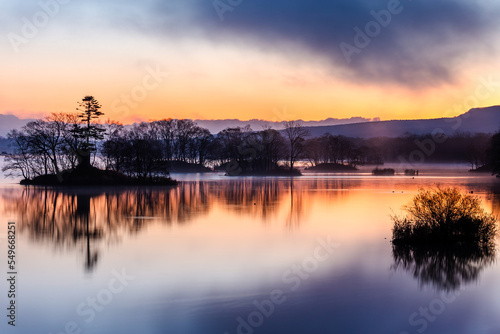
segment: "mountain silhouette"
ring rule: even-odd
[[[351,137],[367,138],[382,137],[395,137],[402,136],[406,134],[426,134],[436,132],[452,135],[457,132],[484,133],[494,133],[500,130],[500,106],[494,106],[483,108],[474,108],[463,114],[456,117],[448,118],[413,120],[397,120],[338,125],[330,126],[322,126],[308,127],[311,137],[321,136],[326,133]]]
[[[372,119],[360,117],[353,117],[346,119],[329,118],[319,121],[302,121],[303,125],[308,129],[312,137],[320,136],[326,133],[351,137],[367,138],[380,137],[396,137],[408,134],[427,134],[436,131],[450,135],[458,132],[483,133],[494,133],[500,130],[500,105],[482,108],[474,108],[463,114],[455,117],[447,118],[408,120],[397,120],[381,121],[377,118]],[[221,119],[217,120],[195,120],[199,125],[208,129],[214,135],[224,128],[250,125],[256,131],[261,130],[263,126],[270,126],[278,130],[283,129],[282,122],[273,122],[255,119],[247,121],[243,121],[235,119]],[[21,119],[13,115],[0,115],[0,136],[5,136],[12,129],[18,129],[33,119]]]

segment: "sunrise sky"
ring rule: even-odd
[[[387,1],[371,0],[146,0],[140,1],[72,0],[32,0],[14,1],[0,0],[0,19],[3,37],[0,41],[2,65],[0,99],[0,113],[26,118],[56,111],[73,111],[78,101],[85,95],[94,95],[102,104],[106,117],[124,122],[165,118],[222,119],[231,118],[279,121],[289,119],[315,120],[358,116],[383,119],[428,118],[459,115],[470,108],[500,104],[499,2],[491,0],[391,0]]]

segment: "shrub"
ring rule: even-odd
[[[470,242],[487,243],[492,242],[497,232],[497,222],[494,216],[484,211],[481,207],[481,200],[475,196],[463,193],[456,187],[439,188],[432,189],[421,189],[410,204],[404,207],[407,214],[404,218],[395,215],[391,217],[394,223],[392,243],[412,243],[453,242]]]

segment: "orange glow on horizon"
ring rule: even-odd
[[[68,58],[67,53],[57,54],[53,48],[37,46],[38,53],[7,54],[4,61],[10,64],[4,74],[4,85],[0,94],[0,113],[26,118],[36,117],[53,112],[73,112],[81,98],[86,95],[93,95],[103,106],[105,117],[125,123],[166,118],[263,120],[278,121],[294,119],[321,120],[328,118],[378,117],[383,120],[436,118],[456,116],[467,111],[469,107],[481,107],[500,104],[500,91],[491,92],[486,98],[477,99],[478,105],[463,104],[467,98],[474,95],[478,84],[489,75],[488,68],[480,64],[467,68],[459,82],[430,85],[426,87],[406,87],[396,84],[368,82],[352,82],[328,70],[326,63],[318,61],[304,64],[273,54],[267,54],[248,48],[215,47],[203,42],[174,44],[169,47],[160,46],[147,39],[140,40],[134,50],[127,49],[128,54],[121,54],[127,38],[117,38],[111,45],[96,43],[96,55],[90,57],[76,53]],[[163,74],[155,80],[147,77],[157,69]],[[152,57],[143,59],[144,51]]]

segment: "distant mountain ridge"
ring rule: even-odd
[[[282,122],[278,122],[255,119],[244,121],[236,119],[226,119],[204,120],[196,119],[195,122],[200,126],[209,129],[211,133],[215,134],[229,127],[244,127],[248,124],[254,130],[260,130],[265,127],[269,127],[277,129],[282,128]],[[306,126],[328,126],[345,124],[349,124],[369,122],[375,122],[381,120],[378,118],[350,117],[352,118],[328,118],[324,120],[316,121],[305,121],[299,120]],[[10,114],[0,114],[0,136],[5,137],[10,130],[15,129],[19,129],[27,123],[35,119],[22,119]],[[132,126],[134,124],[127,124],[126,127]]]
[[[7,114],[0,114],[0,136],[5,137],[10,130],[15,129],[19,129],[30,121],[33,121],[33,119],[21,119],[13,115]]]
[[[246,121],[235,119],[227,119],[205,120],[196,119],[195,122],[200,126],[209,129],[211,133],[215,134],[224,129],[231,127],[244,127],[249,124],[253,130],[260,130],[264,127],[271,127],[277,129],[282,128],[282,122],[276,122],[257,119],[253,119]],[[328,118],[324,120],[316,121],[301,121],[306,126],[327,126],[344,124],[348,124],[379,121],[379,118],[350,117],[352,118]],[[0,136],[5,137],[10,130],[15,129],[19,129],[27,123],[35,119],[22,119],[10,114],[0,114]],[[127,127],[128,127],[134,124],[128,124]]]
[[[351,137],[367,138],[380,137],[396,137],[408,134],[427,134],[437,130],[450,136],[456,132],[485,133],[494,133],[500,130],[500,105],[482,108],[474,108],[463,114],[452,118],[445,118],[414,120],[397,120],[381,121],[377,118],[372,119],[360,117],[354,117],[342,119],[330,118],[320,121],[302,121],[303,125],[310,131],[311,136],[320,136],[326,133]],[[245,121],[234,119],[225,119],[223,120],[193,120],[199,125],[208,129],[215,134],[226,128],[250,125],[253,130],[260,130],[266,125],[278,130],[282,129],[282,122],[274,122],[256,119]],[[0,115],[0,136],[5,136],[11,129],[19,129],[33,119],[21,119],[13,115]]]
[[[494,133],[500,131],[500,106],[494,106],[482,108],[474,108],[463,114],[456,117],[418,120],[396,120],[373,122],[368,122],[329,126],[323,126],[307,127],[312,137],[320,136],[326,133],[351,137],[367,138],[382,137],[395,137],[402,136],[406,134],[427,134],[435,131],[449,135],[459,132],[482,133]]]
[[[236,119],[210,120],[202,120],[196,119],[195,122],[200,126],[209,129],[211,133],[215,134],[229,127],[244,127],[248,124],[254,130],[258,131],[266,127],[270,127],[275,129],[279,129],[283,127],[283,121],[269,121],[257,119],[252,119],[247,121],[243,121]],[[353,117],[349,118],[328,118],[324,120],[316,121],[308,121],[298,120],[305,126],[311,127],[314,126],[330,126],[346,124],[351,124],[381,121],[378,117],[373,119],[361,117]]]

